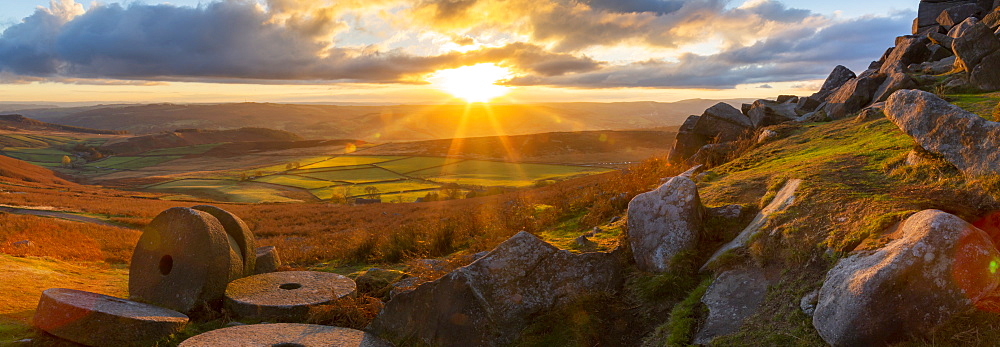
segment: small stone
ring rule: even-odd
[[[609,220],[609,224],[614,223],[622,219],[621,218],[620,216],[614,216]]]
[[[187,316],[178,312],[155,306],[93,293],[69,289],[53,288],[43,292],[33,319],[34,326],[51,334],[67,340],[91,346],[138,346],[151,345],[157,341],[181,330],[190,321]]]
[[[232,327],[210,331],[190,338],[182,342],[179,346],[186,347],[247,346],[319,347],[323,346],[352,347],[392,347],[392,344],[378,337],[360,330],[338,327],[319,325],[282,323],[278,324],[257,324]]]
[[[277,271],[277,268],[282,264],[277,249],[273,246],[263,246],[255,249],[255,257],[256,257],[254,274],[258,274],[269,273]],[[326,266],[326,264],[321,264],[318,266]]]
[[[29,240],[22,240],[12,243],[11,245],[15,247],[30,247],[34,246],[34,243]]]
[[[758,144],[767,142],[778,137],[779,135],[776,131],[768,129],[764,129],[766,130],[761,131],[759,135],[757,137],[757,142]]]
[[[581,235],[574,240],[574,242],[578,247],[583,248],[592,248],[597,246],[598,245],[594,242],[588,239],[587,235]]]
[[[239,318],[267,319],[277,321],[303,321],[308,317],[309,307],[327,304],[345,296],[354,296],[356,289],[355,282],[346,277],[331,273],[308,271],[287,271],[262,274],[239,279],[230,283],[225,294],[225,307]]]
[[[811,317],[812,317],[815,311],[819,298],[819,288],[805,295],[800,301],[800,308],[802,312]]]

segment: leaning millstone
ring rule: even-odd
[[[282,264],[277,250],[274,246],[263,246],[255,249],[254,251],[256,260],[255,265],[254,274],[260,274],[273,272],[277,271],[277,268]]]
[[[864,252],[842,259],[829,271],[820,292],[812,322],[820,336],[832,346],[881,346],[901,342],[932,331],[955,316],[973,311],[983,301],[988,301],[1000,284],[1000,279],[996,274],[996,262],[1000,255],[987,234],[956,216],[937,210],[925,210],[914,215],[903,222],[899,230],[900,238],[890,242],[881,250]]]
[[[885,113],[889,120],[914,139],[923,149],[941,156],[967,175],[977,176],[1000,173],[1000,134],[1000,123],[988,121],[977,115],[966,111],[930,93],[917,90],[901,90],[892,95],[886,103]]]
[[[778,192],[772,201],[763,209],[758,214],[754,219],[735,239],[724,245],[714,253],[710,259],[702,266],[701,271],[707,270],[715,266],[719,258],[728,251],[747,245],[753,235],[761,231],[774,214],[783,212],[795,202],[795,194],[802,181],[799,179],[790,179]]]
[[[970,28],[964,35],[954,40],[952,48],[958,58],[956,62],[956,68],[959,70],[970,71],[977,65],[987,56],[999,50],[1000,50],[1000,40],[996,37],[991,29],[981,23],[977,23]]]
[[[33,319],[34,326],[51,334],[70,341],[90,346],[143,346],[150,345],[181,330],[189,321],[188,317],[178,312],[155,306],[93,293],[69,289],[53,288],[43,292]]]
[[[223,226],[227,234],[235,241],[236,245],[235,249],[239,251],[240,255],[243,260],[243,276],[249,276],[254,274],[255,268],[256,258],[253,253],[256,248],[256,238],[242,219],[229,212],[214,206],[206,205],[193,206],[193,209],[209,213],[219,221]]]
[[[654,272],[664,272],[670,269],[672,258],[679,253],[696,248],[700,235],[703,231],[703,210],[695,183],[687,177],[674,177],[655,190],[638,195],[628,204],[628,239],[633,251],[633,256],[640,270]]]
[[[356,285],[354,281],[344,276],[332,273],[308,271],[289,271],[269,273],[251,276],[231,282],[225,292],[225,306],[238,317],[275,321],[301,322],[307,320],[310,307],[331,303],[339,298],[355,295]]]
[[[321,347],[333,346],[338,347],[392,347],[392,344],[373,335],[360,330],[339,327],[305,324],[279,323],[277,324],[263,324],[243,325],[210,331],[190,338],[180,343],[181,347],[250,346]]]
[[[742,325],[745,319],[755,313],[764,301],[770,282],[767,275],[763,270],[756,268],[748,268],[727,271],[718,276],[707,289],[701,301],[708,309],[709,313],[693,341],[697,345],[707,345],[716,337],[730,334],[736,332]]]
[[[176,207],[162,212],[148,225],[138,241],[130,263],[129,290],[131,298],[186,313],[190,312],[204,303],[210,303],[222,298],[227,284],[231,279],[242,277],[242,261],[236,251],[231,248],[231,240],[218,220],[208,213],[188,208]]]

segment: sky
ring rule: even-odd
[[[506,90],[498,102],[599,101],[674,101],[693,98],[758,98],[787,94],[810,95],[837,64],[859,72],[891,46],[896,36],[908,34],[918,1],[719,0],[205,0],[144,1],[0,0],[0,102],[230,102],[435,103],[455,101],[455,88],[440,88],[441,76],[470,75],[463,70],[448,74],[451,69],[486,64],[506,71],[499,82]]]

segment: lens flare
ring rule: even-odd
[[[433,86],[454,96],[465,100],[470,103],[477,102],[488,102],[493,99],[507,94],[512,88],[499,85],[495,83],[512,78],[512,74],[509,69],[490,63],[483,63],[470,66],[466,66],[454,69],[440,70],[430,75],[427,79]]]

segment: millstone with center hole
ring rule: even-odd
[[[93,293],[69,289],[53,288],[43,292],[33,319],[33,326],[64,339],[90,346],[134,346],[151,345],[157,341],[181,330],[189,321],[188,317],[178,312],[150,305]]]
[[[229,212],[214,206],[206,205],[193,206],[193,209],[209,213],[221,223],[227,233],[235,242],[240,255],[243,260],[243,276],[249,276],[254,274],[256,259],[255,249],[257,248],[255,237],[243,220]]]
[[[188,208],[176,207],[162,212],[146,227],[137,244],[130,263],[129,291],[132,299],[150,303],[182,312],[188,313],[206,303],[221,299],[230,280],[242,277],[243,261],[232,245],[237,244],[227,234],[219,221],[208,213]]]
[[[276,324],[259,324],[238,326],[211,331],[189,338],[181,343],[180,347],[238,346],[283,347],[317,347],[321,346],[350,347],[392,347],[392,344],[364,331],[346,328],[329,326],[304,324],[280,323]]]
[[[307,271],[287,271],[261,274],[244,278],[231,282],[226,289],[225,307],[239,318],[253,318],[272,321],[299,322],[305,321],[308,316],[310,307],[330,303],[339,298],[355,295],[356,283],[347,277],[331,273]]]

